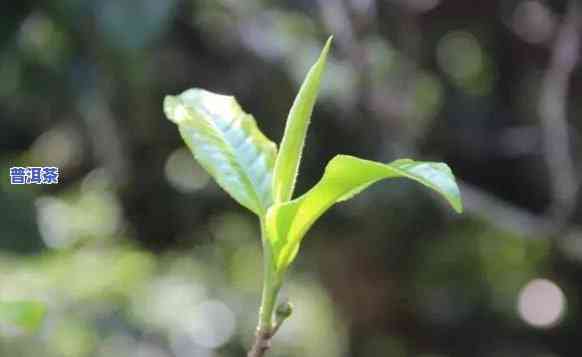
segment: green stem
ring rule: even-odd
[[[248,354],[248,357],[263,357],[270,347],[270,341],[274,334],[273,319],[273,314],[277,298],[281,283],[276,275],[275,267],[273,261],[273,254],[264,223],[261,218],[261,236],[263,252],[263,286],[261,302],[259,313],[259,319],[254,344]]]
[[[275,280],[275,271],[272,256],[272,251],[263,222],[261,221],[263,256],[263,268],[264,272],[262,297],[259,315],[259,319],[258,330],[267,331],[271,331],[273,323],[272,318],[279,289]]]

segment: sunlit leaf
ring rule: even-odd
[[[177,96],[166,96],[164,103],[164,110],[167,117],[177,124],[182,137],[195,157],[225,191],[242,205],[259,215],[263,215],[273,201],[271,186],[272,175],[276,154],[276,146],[262,134],[252,116],[244,112],[233,97],[217,94],[201,89],[190,89]]]
[[[41,303],[28,301],[23,301],[19,302],[0,302],[0,327],[5,326],[9,328],[14,328],[18,330],[22,330],[27,332],[31,332],[37,329],[41,323],[46,312],[45,306]]]
[[[308,230],[319,217],[329,208],[337,202],[349,199],[372,184],[382,179],[402,177],[414,180],[440,193],[458,213],[462,212],[462,205],[460,193],[450,168],[445,163],[421,162],[405,159],[386,164],[360,159],[352,156],[338,155],[328,163],[323,176],[319,182],[305,194],[294,200],[271,207],[267,214],[266,224],[274,254],[276,267],[280,271],[285,270],[295,257],[299,248],[301,241]]]
[[[320,85],[320,81],[324,70],[328,53],[331,45],[332,37],[330,37],[324,47],[317,62],[312,66],[303,82],[290,110],[286,123],[284,135],[280,145],[280,150],[276,160],[273,179],[273,190],[276,203],[288,201],[292,197],[305,140],[306,135],[314,105],[316,101]]]

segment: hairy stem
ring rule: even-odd
[[[264,356],[271,346],[271,339],[276,331],[273,324],[273,313],[281,283],[276,275],[275,268],[273,263],[271,246],[270,245],[263,220],[261,218],[261,235],[263,252],[264,266],[263,288],[260,308],[259,313],[259,319],[254,342],[252,347],[248,353],[248,357],[260,357]]]

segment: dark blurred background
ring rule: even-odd
[[[35,335],[16,335],[0,329],[0,355],[10,357],[131,357],[242,356],[250,343],[256,320],[261,276],[259,232],[254,218],[219,189],[192,159],[173,124],[162,115],[162,97],[194,86],[236,96],[246,112],[253,113],[263,131],[277,143],[281,138],[286,115],[300,83],[330,33],[336,36],[304,153],[297,193],[302,193],[320,178],[326,162],[338,152],[386,162],[401,157],[446,161],[458,175],[466,207],[464,215],[454,215],[439,198],[413,183],[398,180],[381,183],[354,199],[332,209],[312,228],[282,294],[293,300],[297,310],[275,339],[271,356],[557,357],[582,355],[582,242],[580,186],[582,89],[581,53],[582,5],[576,2],[532,0],[323,0],[315,1],[217,0],[64,0],[44,1],[22,0],[2,4],[0,29],[0,300],[35,299],[47,303],[49,312],[42,329]],[[62,171],[59,185],[9,185],[10,166],[57,166]]]

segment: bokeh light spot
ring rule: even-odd
[[[550,39],[556,26],[554,17],[548,8],[538,1],[529,0],[527,1],[523,1],[518,4],[513,15],[512,24],[513,29],[521,38],[530,43],[538,44],[539,43],[544,43]]]
[[[82,159],[83,151],[82,143],[80,141],[80,134],[71,128],[64,127],[52,129],[46,132],[41,135],[36,139],[31,148],[31,153],[34,159],[46,166],[56,166],[62,169],[71,166],[78,166]]]
[[[219,347],[228,341],[234,334],[236,326],[235,316],[231,309],[222,302],[214,300],[208,300],[199,304],[195,310],[192,322],[189,329],[191,336],[195,343],[203,347],[210,348],[215,348]]]
[[[471,78],[479,74],[483,65],[483,56],[481,48],[476,38],[468,32],[457,31],[448,33],[438,42],[437,55],[438,62],[443,71],[455,79],[460,80]]]
[[[184,193],[190,193],[205,187],[209,180],[209,176],[200,165],[195,162],[188,150],[184,148],[180,148],[171,153],[166,161],[165,170],[165,174],[166,178],[172,187],[178,191]]]
[[[561,289],[553,282],[546,279],[534,279],[526,284],[526,286],[520,291],[518,301],[518,312],[523,320],[532,326],[541,328],[550,327],[558,323],[564,312],[566,303],[565,297]]]

